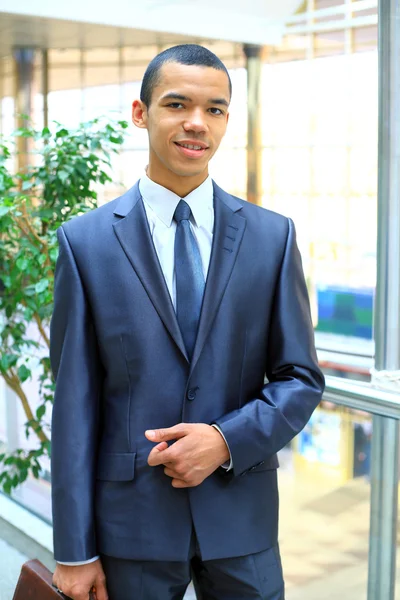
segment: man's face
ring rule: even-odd
[[[136,125],[147,128],[149,137],[150,151],[149,168],[153,173],[171,180],[177,177],[205,177],[208,172],[208,163],[218,148],[226,130],[228,119],[228,108],[230,99],[228,78],[225,72],[209,67],[191,66],[174,63],[168,63],[162,66],[160,81],[153,91],[150,108],[137,101],[133,102],[133,119]],[[135,114],[141,118],[142,125],[135,120]]]

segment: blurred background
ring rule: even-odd
[[[0,132],[8,137],[18,124],[17,113],[29,114],[37,128],[52,127],[55,120],[68,128],[78,128],[81,122],[104,115],[130,121],[131,102],[139,96],[141,80],[148,62],[160,51],[178,43],[201,43],[219,56],[229,69],[234,88],[228,132],[209,170],[219,185],[231,193],[288,216],[295,221],[311,302],[319,361],[326,375],[341,378],[349,397],[364,396],[356,386],[371,389],[371,370],[375,366],[374,305],[377,277],[378,217],[378,89],[378,1],[369,0],[299,0],[230,2],[150,0],[141,3],[117,1],[110,6],[70,1],[65,7],[41,0],[12,2],[0,1]],[[281,546],[289,600],[303,599],[367,599],[371,527],[370,513],[374,416],[378,413],[359,402],[339,401],[331,390],[305,430],[281,454]],[[51,538],[50,473],[48,461],[43,458],[40,478],[30,478],[9,496],[0,494],[0,555],[10,557],[9,573],[0,575],[0,598],[9,598],[24,556],[39,555],[51,567]],[[147,164],[147,133],[130,126],[120,153],[111,159],[113,183],[99,188],[99,203],[110,201],[137,181]],[[24,435],[25,413],[0,377],[0,446],[7,450],[31,447]],[[400,542],[397,526],[397,479],[392,477],[391,498],[393,512],[389,537],[391,573],[395,581],[396,555],[393,546]],[[398,431],[394,439],[392,473],[398,468]],[[24,388],[34,404],[36,381],[26,381]],[[393,581],[389,595],[368,598],[390,600],[395,594]]]

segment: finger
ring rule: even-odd
[[[172,461],[172,451],[171,453],[172,448],[168,448],[167,446],[165,450],[157,450],[155,446],[150,452],[148,457],[148,461],[147,461],[150,466],[157,466]]]
[[[181,488],[194,487],[190,485],[185,481],[180,479],[174,478],[171,483],[174,488]]]
[[[151,449],[153,450],[151,451],[158,451],[160,452],[166,450],[168,447],[168,443],[164,441],[159,443]]]
[[[103,582],[98,582],[96,586],[94,588],[94,593],[93,595],[96,600],[108,600],[108,595],[105,583]]]
[[[174,470],[170,468],[166,467],[165,467],[164,472],[167,476],[172,477],[170,478],[180,479],[183,477]]]
[[[178,439],[185,436],[189,433],[190,424],[181,423],[169,428],[158,429],[154,430],[147,430],[144,435],[150,440],[154,442],[158,442],[174,440]]]

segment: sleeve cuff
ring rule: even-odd
[[[69,562],[58,561],[56,562],[63,565],[72,566],[77,566],[91,563],[95,561],[101,557],[98,556],[96,556],[92,558],[85,561]]]
[[[227,471],[229,471],[233,469],[233,465],[232,456],[226,439],[219,426],[215,424],[210,425],[218,430],[225,442],[229,452],[230,456],[230,461],[228,461],[222,464],[221,467]]]

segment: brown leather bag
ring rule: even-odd
[[[52,572],[44,566],[39,560],[35,559],[28,561],[22,565],[21,571],[14,594],[13,600],[65,600],[66,596],[59,592],[52,584]]]

